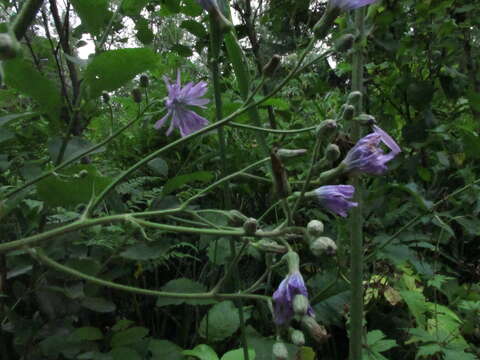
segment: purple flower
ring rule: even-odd
[[[308,298],[308,292],[302,276],[299,271],[294,271],[286,276],[282,281],[273,295],[274,309],[274,320],[277,325],[283,325],[289,322],[294,315],[293,303],[295,295],[302,295]],[[309,304],[307,315],[314,316],[314,312]]]
[[[367,135],[359,140],[356,144],[347,154],[343,162],[346,166],[348,171],[355,171],[378,175],[384,173],[387,169],[386,163],[392,159],[402,151],[397,144],[387,133],[377,126],[375,124],[374,128],[374,132]],[[390,149],[390,153],[385,153],[383,149],[379,146],[382,142]]]
[[[350,10],[359,8],[370,4],[378,0],[330,0],[330,6],[344,10]]]
[[[169,136],[175,127],[179,129],[182,137],[184,137],[208,125],[208,121],[204,118],[188,108],[191,106],[195,106],[203,108],[210,100],[201,97],[207,92],[207,82],[201,81],[196,84],[189,82],[182,88],[180,78],[180,71],[177,74],[177,81],[171,84],[167,77],[163,77],[168,90],[168,96],[165,102],[167,113],[164,117],[155,123],[154,127],[158,129],[162,127],[167,119],[171,116],[172,118],[170,126],[167,132]]]
[[[217,6],[216,0],[197,0],[197,2],[207,11],[211,11],[214,7],[218,7]]]
[[[347,211],[352,207],[357,207],[359,203],[348,201],[353,197],[355,190],[354,186],[350,185],[328,185],[317,188],[314,192],[320,204],[332,212],[337,214],[343,217],[347,217]]]

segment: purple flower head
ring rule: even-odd
[[[197,2],[207,11],[211,11],[214,7],[218,7],[217,6],[216,0],[197,0]]]
[[[342,10],[350,10],[359,8],[370,4],[378,0],[330,0],[330,5],[334,8],[339,8]]]
[[[274,307],[274,320],[277,325],[283,325],[288,323],[294,315],[293,303],[295,295],[302,295],[308,298],[308,292],[302,276],[299,271],[294,271],[286,276],[282,281],[273,295]],[[307,315],[314,316],[314,312],[309,304]]]
[[[352,207],[357,207],[359,203],[348,201],[353,197],[355,190],[354,186],[350,185],[328,185],[317,188],[314,192],[320,204],[332,212],[337,214],[343,217],[347,217],[347,211]]]
[[[175,127],[179,129],[182,137],[184,137],[208,125],[208,120],[197,114],[193,111],[189,109],[189,106],[195,106],[203,108],[210,100],[201,97],[207,92],[207,83],[203,81],[194,84],[190,82],[183,87],[181,86],[180,77],[180,71],[177,74],[177,81],[173,83],[166,77],[164,77],[168,92],[168,96],[165,101],[165,105],[167,109],[167,114],[161,119],[155,123],[154,127],[159,130],[170,116],[172,118],[169,129],[166,131],[169,136]]]
[[[343,162],[346,166],[348,171],[355,171],[378,175],[383,174],[387,169],[386,163],[392,159],[402,151],[397,144],[387,133],[377,126],[375,124],[374,128],[374,132],[367,135],[359,140],[356,144],[347,154]],[[379,146],[382,142],[384,144],[390,149],[390,153],[385,153],[383,149]]]

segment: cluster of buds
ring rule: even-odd
[[[335,242],[329,237],[323,236],[324,226],[322,222],[318,220],[311,220],[307,225],[307,238],[310,244],[310,249],[313,254],[318,257],[324,254],[328,256],[334,256],[337,250],[337,246]]]

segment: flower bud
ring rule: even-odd
[[[257,220],[253,218],[249,218],[244,222],[243,226],[244,232],[245,230],[245,235],[250,236],[256,235],[255,234],[257,230]]]
[[[333,26],[336,19],[340,14],[341,10],[335,7],[328,7],[320,20],[314,25],[313,30],[315,38],[319,40],[323,40],[326,37]]]
[[[337,128],[337,123],[335,120],[327,119],[329,120],[325,120],[318,125],[316,131],[317,138],[318,137],[322,137],[327,136],[333,133]]]
[[[147,88],[149,85],[149,78],[148,76],[143,74],[143,75],[140,76],[140,86],[144,88]]]
[[[344,108],[341,117],[342,115],[342,120],[347,121],[349,121],[353,119],[355,112],[355,107],[352,105],[347,104]]]
[[[348,96],[347,100],[347,104],[356,106],[355,105],[359,104],[362,100],[363,95],[362,94],[360,91],[352,91]]]
[[[280,64],[281,58],[279,55],[275,54],[263,68],[263,74],[268,77],[272,76]]]
[[[300,331],[295,329],[290,328],[290,334],[289,332],[291,342],[295,345],[298,346],[303,346],[305,343],[305,337],[303,333],[303,332]]]
[[[356,120],[359,121],[360,124],[366,126],[372,126],[376,124],[376,120],[374,116],[367,114],[361,114],[357,116]]]
[[[345,52],[351,49],[354,43],[355,39],[355,37],[351,34],[346,34],[341,37],[335,42],[334,49],[338,52]]]
[[[249,218],[240,212],[241,211],[235,210],[233,209],[228,212],[228,216],[230,225],[237,226],[243,225],[243,223]]]
[[[110,95],[106,92],[102,92],[102,99],[105,104],[108,104],[110,100]]]
[[[329,336],[326,330],[323,326],[319,325],[313,317],[307,315],[302,318],[301,322],[305,329],[307,330],[314,340],[318,342],[318,343],[322,343],[326,341],[329,337]]]
[[[78,177],[81,178],[86,178],[84,177],[88,176],[88,171],[85,169],[81,170],[78,174]]]
[[[287,252],[287,248],[284,246],[280,245],[276,242],[272,240],[263,239],[251,245],[255,246],[254,247],[261,251],[266,252],[272,252],[276,253],[283,254]]]
[[[308,235],[314,238],[320,237],[324,230],[324,225],[321,221],[317,220],[311,220],[307,225],[307,231]]]
[[[339,147],[335,144],[329,144],[326,149],[325,152],[325,156],[329,162],[333,163],[334,162],[339,159],[340,155],[340,151]]]
[[[292,158],[301,156],[307,153],[307,149],[278,149],[277,151],[277,155],[282,159]]]
[[[310,249],[315,256],[320,256],[324,253],[329,256],[331,256],[335,255],[337,250],[337,246],[336,244],[331,238],[327,237],[318,237],[317,239],[310,244]]]
[[[18,56],[21,50],[20,44],[17,40],[13,34],[7,33],[0,33],[0,60],[5,60],[12,59]]]
[[[131,92],[132,97],[135,103],[140,103],[142,100],[142,94],[140,89],[138,88],[134,88]]]
[[[295,315],[302,316],[306,315],[309,308],[309,302],[307,297],[301,294],[298,294],[294,296],[293,301],[293,308]]]
[[[286,345],[282,342],[276,342],[273,346],[272,351],[274,360],[287,360],[288,358],[288,351]]]

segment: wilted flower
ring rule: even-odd
[[[354,195],[355,189],[352,185],[329,185],[325,186],[322,186],[314,190],[314,192],[320,204],[329,210],[343,217],[347,217],[347,211],[352,207],[358,206],[358,203],[349,201]]]
[[[188,108],[190,106],[195,106],[203,108],[210,100],[201,97],[207,92],[207,83],[203,81],[194,84],[190,82],[183,87],[181,85],[180,74],[178,71],[176,83],[171,83],[167,77],[163,77],[168,90],[168,97],[165,102],[167,113],[164,117],[155,123],[154,127],[158,129],[162,127],[167,119],[171,116],[172,118],[170,126],[167,132],[169,136],[175,127],[179,129],[182,137],[186,136],[208,125],[208,121],[204,118]]]
[[[308,292],[302,276],[299,271],[296,271],[288,274],[282,281],[273,295],[274,307],[274,320],[277,325],[283,325],[289,322],[292,318],[294,316],[293,301],[296,295],[302,295],[308,298]],[[313,309],[309,306],[307,314],[313,317]]]
[[[359,8],[370,4],[378,0],[330,0],[330,6],[344,10],[350,10]]]
[[[356,171],[371,174],[383,174],[387,169],[386,163],[392,159],[402,151],[397,144],[387,133],[377,126],[375,124],[374,128],[374,132],[367,135],[359,140],[355,146],[350,150],[343,161],[346,166],[347,171]],[[387,155],[380,146],[382,142],[391,150]]]

